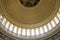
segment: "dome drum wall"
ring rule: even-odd
[[[58,7],[57,6],[59,1],[57,0],[46,0],[48,1],[42,0],[44,1],[40,0],[40,2],[38,2],[38,4],[36,6],[32,7],[26,7],[21,4],[19,0],[8,0],[10,1],[6,0],[1,0],[2,7],[3,13],[4,11],[3,16],[7,18],[7,20],[8,20],[15,25],[17,25],[19,27],[24,28],[28,28],[32,29],[33,28],[37,28],[49,22],[49,20],[50,22],[53,17],[54,19],[54,15],[55,17],[57,10],[58,12]]]
[[[12,32],[12,33],[8,31],[10,30],[5,29],[3,25],[0,27],[1,31],[3,31],[3,33],[7,35],[7,36],[18,40],[22,39],[31,39],[29,40],[34,39],[39,39],[37,38],[41,39],[45,39],[48,38],[49,35],[49,37],[52,36],[57,32],[58,32],[59,29],[60,31],[60,25],[59,27],[60,24],[58,24],[57,27],[51,30],[45,34],[45,33],[38,36],[39,37],[34,37],[30,38],[30,37],[19,36],[15,34]],[[3,26],[3,27],[2,28],[2,26]],[[5,30],[5,31],[4,32],[4,30]],[[25,38],[23,38],[23,37],[24,37]]]
[[[52,31],[53,29],[56,28],[56,26],[58,26],[59,22],[60,22],[60,8],[59,11],[57,12],[57,15],[47,24],[46,25],[43,25],[43,27],[40,27],[35,29],[23,29],[23,28],[19,28],[19,27],[15,26],[8,21],[6,20],[6,18],[3,17],[2,15],[0,16],[0,22],[2,26],[1,27],[3,28],[4,27],[9,33],[15,34],[16,36],[19,35],[25,38],[26,37],[26,38],[30,38],[33,37],[34,39],[35,37],[40,37],[43,34],[45,35],[45,33]],[[58,28],[58,27],[57,27]]]

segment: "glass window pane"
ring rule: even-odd
[[[56,24],[60,23],[59,22],[59,21],[57,17],[54,18]]]
[[[34,29],[31,29],[31,36],[35,36],[35,32]]]
[[[57,13],[57,15],[60,21],[60,13]]]
[[[39,35],[39,28],[36,28],[35,30],[35,34],[38,35]]]
[[[13,24],[11,24],[9,30],[9,31],[13,31]]]
[[[49,22],[47,25],[50,31],[52,28],[50,23]]]
[[[22,35],[25,36],[26,34],[26,29],[22,29]]]
[[[28,36],[32,35],[30,33],[30,29],[27,29],[27,36]]]
[[[47,26],[44,26],[44,31],[47,32],[48,31]]]
[[[44,33],[44,32],[42,27],[41,26],[39,30],[41,35],[42,34]]]
[[[8,28],[10,23],[9,24],[8,20],[5,27]]]
[[[55,27],[56,25],[54,20],[52,20],[51,23],[52,27]]]
[[[17,33],[17,25],[16,27],[15,25],[14,30],[14,31],[12,32]]]
[[[21,28],[18,28],[18,35],[21,35]]]
[[[6,19],[7,18],[4,18],[2,22],[2,23],[5,27]]]

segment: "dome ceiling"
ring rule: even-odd
[[[15,25],[16,25],[23,28],[36,28],[44,24],[45,24],[51,20],[55,15],[58,9],[57,5],[58,7],[58,2],[60,1],[57,0],[1,0],[1,2],[2,6],[1,4],[4,14],[3,12],[3,16],[7,18],[7,20],[8,20]]]

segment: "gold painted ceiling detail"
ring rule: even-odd
[[[18,27],[21,27],[21,28],[30,28],[31,30],[32,28],[37,28],[49,22],[49,21],[51,21],[51,19],[53,19],[57,12],[58,11],[58,4],[59,4],[59,0],[41,0],[38,2],[38,4],[36,4],[36,6],[33,5],[34,7],[33,7],[30,4],[31,1],[28,0],[29,3],[29,6],[31,6],[31,7],[26,7],[26,3],[24,7],[24,4],[20,3],[21,0],[1,0],[1,6],[3,11],[3,15],[9,22],[11,22],[12,24],[17,25]],[[32,0],[33,2],[34,0]],[[33,3],[33,4],[35,4]],[[35,0],[36,1],[36,0]],[[22,1],[23,2],[23,1]],[[27,1],[26,1],[27,2]]]

